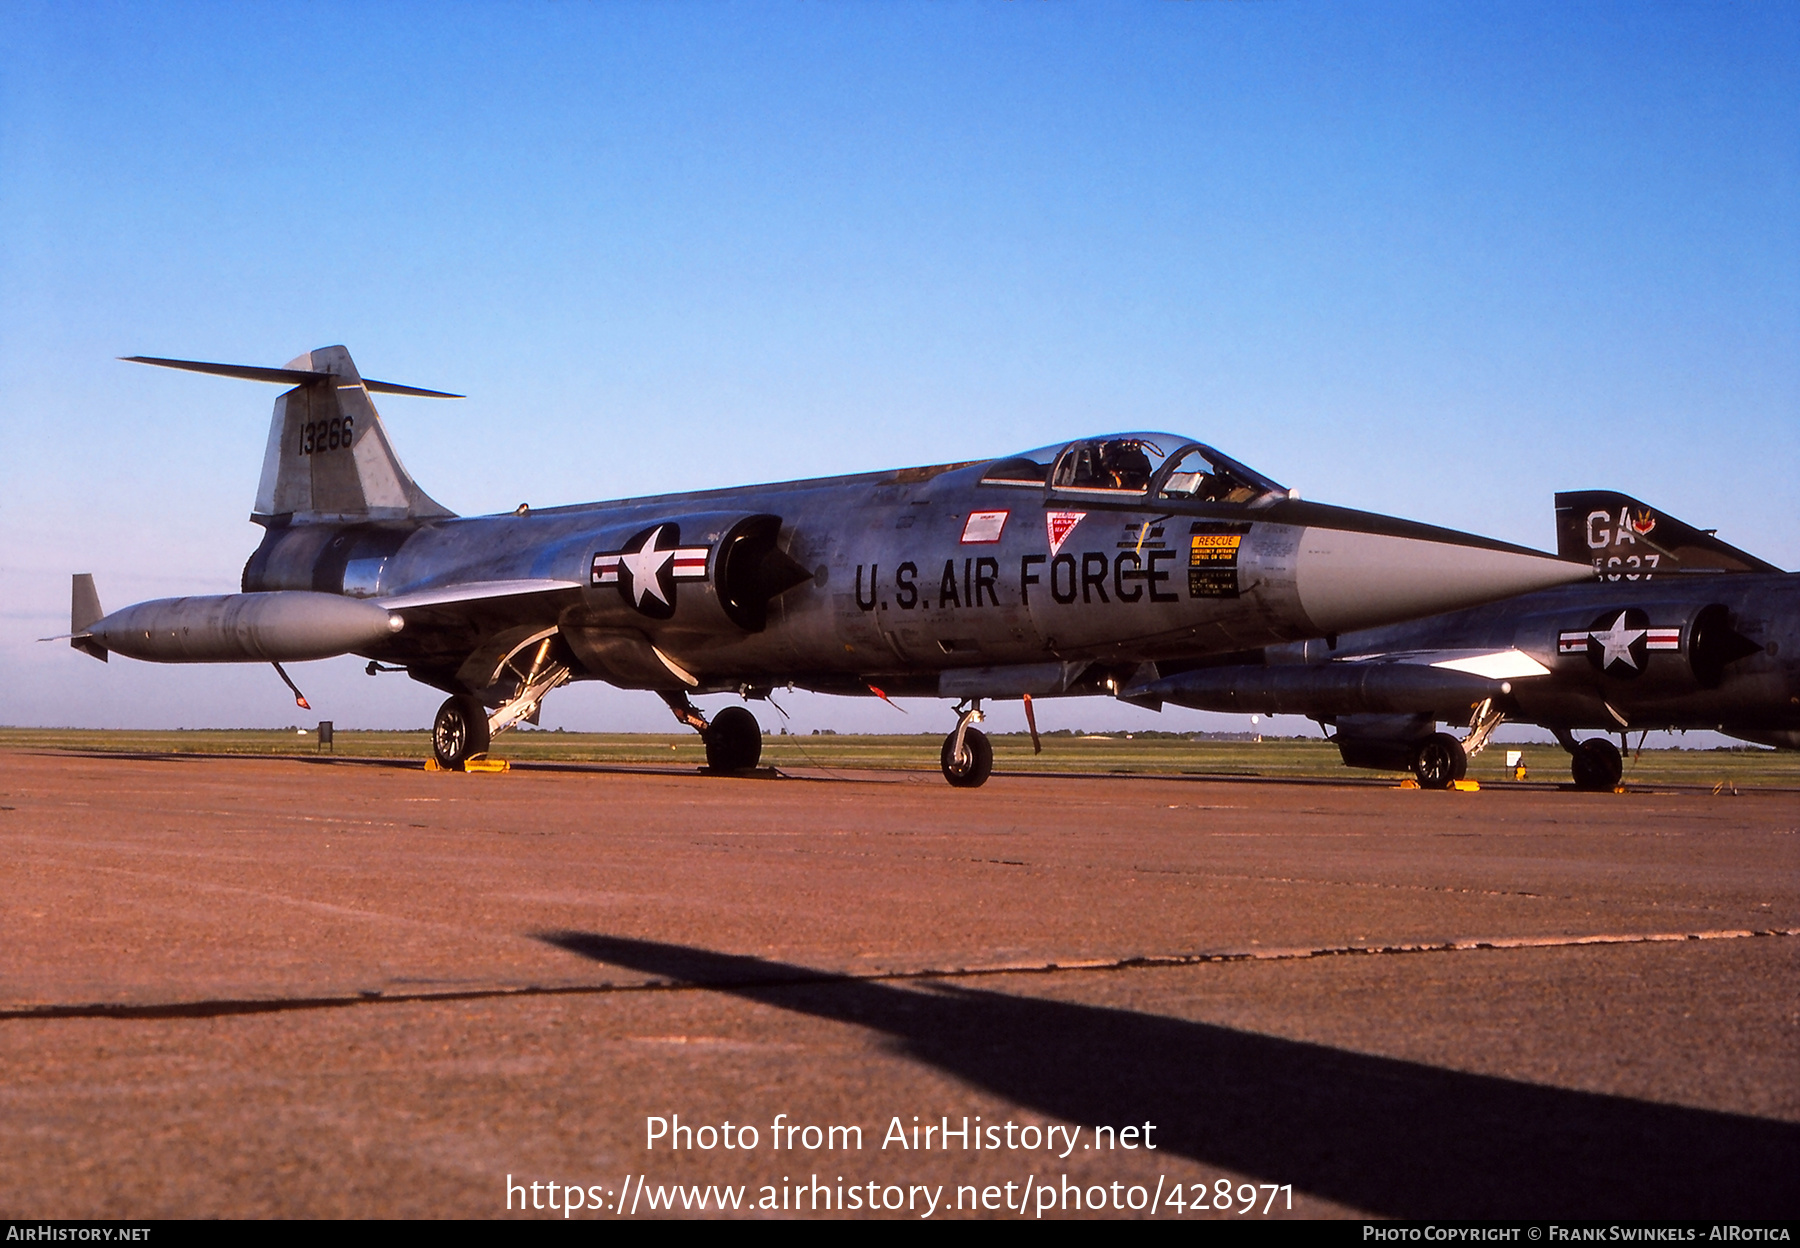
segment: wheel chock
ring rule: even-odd
[[[1419,790],[1421,787],[1414,778],[1409,777],[1405,779],[1396,787],[1402,790]]]
[[[1480,791],[1480,785],[1477,781],[1467,780],[1459,780],[1453,782],[1453,790],[1461,792],[1475,792]]]
[[[502,773],[510,770],[510,761],[482,758],[468,759],[461,768],[446,768],[440,765],[434,756],[426,758],[423,769],[428,772],[443,773],[457,772]]]

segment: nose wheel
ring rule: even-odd
[[[961,712],[957,729],[946,737],[940,755],[941,769],[946,779],[953,787],[972,788],[982,786],[991,774],[993,763],[992,747],[986,735],[971,725],[983,718],[978,706],[973,705]]]
[[[484,756],[491,745],[487,710],[478,699],[465,694],[448,699],[440,709],[434,722],[432,737],[433,752],[439,766],[447,770],[461,770],[469,759]]]

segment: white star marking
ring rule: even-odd
[[[658,576],[663,567],[674,557],[675,548],[657,549],[657,543],[665,527],[659,526],[647,538],[637,552],[619,554],[619,562],[631,572],[635,605],[641,606],[647,596],[653,596],[666,605],[670,605],[660,586]]]
[[[1630,652],[1630,646],[1645,634],[1646,630],[1625,628],[1626,612],[1622,611],[1606,632],[1592,631],[1589,636],[1603,646],[1602,670],[1608,667],[1616,658],[1634,670],[1638,670],[1638,665]]]

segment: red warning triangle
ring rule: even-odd
[[[1049,544],[1052,555],[1059,552],[1061,546],[1079,522],[1088,513],[1068,511],[1047,511],[1046,516],[1046,525]]]

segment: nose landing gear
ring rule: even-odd
[[[940,755],[941,769],[946,779],[953,787],[972,788],[981,786],[991,775],[993,763],[992,747],[986,735],[971,725],[984,719],[977,699],[960,709],[957,729],[946,737]]]

